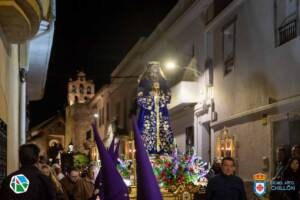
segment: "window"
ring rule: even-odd
[[[186,129],[186,152],[189,154],[193,154],[194,152],[193,153],[194,141],[194,127],[192,126],[187,128]]]
[[[275,12],[275,38],[275,42],[276,46],[279,46],[291,40],[296,37],[299,33],[298,28],[299,16],[298,18],[299,8],[299,0],[275,0],[275,6],[274,4]]]
[[[82,95],[84,92],[84,87],[81,83],[79,89],[79,90]]]
[[[72,93],[76,93],[77,91],[76,86],[74,85],[72,85]]]
[[[86,132],[86,140],[88,140],[92,138],[92,134],[91,130],[90,130]]]
[[[79,99],[78,96],[75,96],[75,103],[78,103]]]
[[[234,19],[234,20],[225,26],[224,26],[222,34],[223,34],[223,55],[224,71],[224,75],[226,75],[232,71],[234,67],[235,57],[235,48],[236,30],[236,19]]]
[[[91,94],[91,86],[88,86],[87,89],[87,94]]]

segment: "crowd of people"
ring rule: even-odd
[[[270,199],[273,200],[299,200],[300,198],[300,170],[299,166],[300,162],[300,145],[296,145],[291,148],[291,149],[287,146],[279,146],[277,149],[276,154],[276,158],[277,160],[275,172],[272,181],[279,181],[283,184],[287,183],[289,181],[295,189],[296,190],[281,190],[271,191],[270,194]]]
[[[91,163],[84,172],[75,168],[70,168],[67,172],[63,172],[60,164],[54,164],[50,165],[39,157],[40,150],[35,144],[25,144],[20,147],[19,153],[19,157],[21,168],[4,179],[0,188],[0,196],[2,200],[12,200],[16,199],[31,200],[93,200],[91,199],[99,200],[98,191],[95,187],[95,182],[99,171],[99,167]],[[235,176],[235,162],[233,158],[227,157],[219,163],[214,163],[208,176],[209,180],[206,193],[206,200],[246,200],[246,194],[243,181],[239,177]],[[277,162],[275,172],[271,182],[271,186],[273,181],[280,181],[284,184],[287,180],[289,184],[293,184],[295,189],[291,190],[275,190],[269,189],[269,200],[295,200],[300,199],[300,149],[300,145],[295,145],[292,149],[282,146],[278,147],[276,153]]]
[[[97,191],[94,186],[97,175],[99,171],[99,167],[93,164],[89,165],[85,173],[75,168],[71,168],[65,173],[62,172],[61,166],[57,164],[49,165],[39,157],[40,150],[35,144],[25,144],[20,147],[19,156],[21,167],[19,170],[9,175],[7,178],[3,180],[0,190],[0,194],[1,200],[12,200],[16,199],[29,200],[93,200],[101,199],[97,196]],[[21,193],[18,187],[22,187]],[[18,177],[17,181],[15,177]]]

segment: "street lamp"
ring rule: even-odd
[[[94,116],[94,118],[99,118],[99,114],[97,113],[95,113]]]
[[[174,70],[176,68],[176,64],[172,61],[166,63],[166,68],[169,70]]]
[[[189,70],[195,73],[197,77],[201,76],[203,73],[196,69],[189,66],[185,66],[181,67],[173,61],[169,61],[165,64],[165,68],[170,71],[175,70],[177,68],[179,68],[185,70]]]

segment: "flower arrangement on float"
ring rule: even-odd
[[[188,188],[192,192],[196,192],[200,189],[204,189],[207,185],[207,180],[205,176],[209,173],[209,168],[208,163],[204,162],[199,156],[186,154],[182,155],[178,155],[176,152],[171,155],[162,155],[150,156],[150,160],[152,165],[154,174],[160,187],[165,189],[171,192],[175,192],[179,186],[183,185],[183,186]],[[117,168],[124,180],[129,178],[133,170],[131,169],[132,165],[132,160],[126,160],[118,159]]]
[[[186,154],[181,156],[176,155],[168,156],[160,156],[156,159],[151,159],[152,164],[154,173],[160,186],[165,188],[171,192],[174,192],[180,185],[184,185],[191,190],[199,190],[199,188],[205,188],[207,184],[207,180],[205,176],[206,176],[209,170],[208,164],[199,157],[194,155],[188,155]]]

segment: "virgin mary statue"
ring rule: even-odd
[[[139,128],[141,132],[145,147],[149,154],[160,154],[171,153],[172,149],[173,139],[173,133],[170,124],[169,115],[167,107],[167,104],[169,104],[171,99],[171,94],[165,78],[161,70],[159,62],[149,62],[146,67],[146,71],[142,74],[139,80],[139,84],[137,98],[137,102],[140,108],[139,112],[138,123]]]

